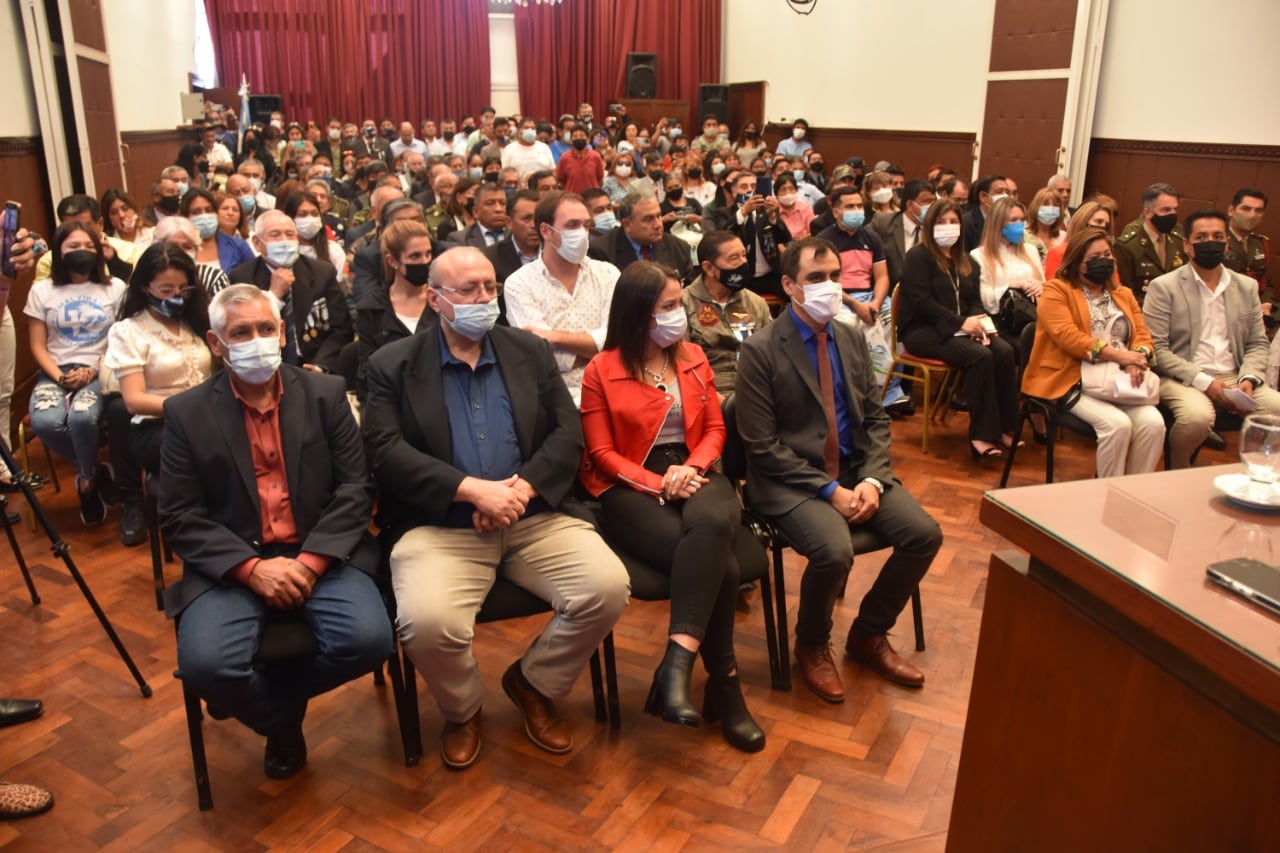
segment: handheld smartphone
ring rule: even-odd
[[[1257,560],[1246,558],[1238,558],[1212,564],[1205,571],[1210,580],[1276,615],[1280,615],[1280,569]]]
[[[20,227],[20,219],[21,203],[14,201],[7,201],[0,219],[0,274],[11,279],[16,277],[16,271],[13,266],[11,258],[12,248],[16,240],[16,234]]]
[[[765,197],[773,196],[773,188],[772,177],[768,175],[760,175],[757,179],[756,191],[758,195]]]
[[[980,319],[980,322],[985,333],[989,335],[993,335],[997,334],[997,329],[994,320],[989,315],[983,314]]]

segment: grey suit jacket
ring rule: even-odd
[[[1155,370],[1159,374],[1189,385],[1202,370],[1193,360],[1200,342],[1203,319],[1202,303],[1192,265],[1186,264],[1151,281],[1143,306],[1143,314],[1155,346]],[[1238,377],[1251,376],[1260,380],[1266,376],[1269,343],[1265,333],[1256,282],[1224,267],[1221,273],[1231,279],[1223,297],[1226,306],[1228,335]]]
[[[892,287],[901,281],[904,260],[907,251],[905,227],[907,223],[903,211],[876,213],[872,220],[872,227],[880,237],[884,247],[890,284]],[[916,227],[913,223],[912,228]]]
[[[824,471],[825,417],[817,373],[789,310],[742,344],[735,394],[737,426],[748,455],[747,493],[753,509],[771,516],[783,515],[805,500],[813,498],[832,480]],[[865,477],[874,477],[890,489],[894,483],[889,455],[890,421],[881,404],[881,388],[874,375],[869,351],[861,330],[845,322],[831,323],[841,364],[856,449],[839,476],[841,484],[850,488]]]

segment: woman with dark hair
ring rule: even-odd
[[[444,205],[445,217],[437,228],[436,239],[445,240],[450,233],[462,233],[475,222],[474,211],[475,197],[481,181],[470,177],[463,177],[458,179],[452,194]]]
[[[1119,403],[1080,393],[1082,363],[1117,363],[1135,388],[1142,386],[1154,356],[1153,341],[1132,291],[1117,284],[1111,234],[1099,227],[1077,228],[1069,239],[1056,277],[1047,282],[1040,300],[1034,344],[1022,378],[1022,390],[1026,394],[1052,401],[1093,426],[1097,435],[1096,470],[1099,478],[1154,471],[1163,451],[1165,424],[1155,405]]]
[[[905,349],[918,356],[938,359],[963,372],[970,415],[969,436],[973,458],[999,458],[1011,444],[1018,417],[1015,354],[1009,341],[984,329],[984,310],[979,290],[977,266],[963,248],[960,238],[962,228],[959,208],[944,198],[931,205],[920,230],[919,241],[904,257],[897,307],[898,336]]]
[[[209,329],[206,294],[196,278],[196,265],[186,253],[171,243],[157,243],[148,248],[135,266],[115,323],[110,328],[104,365],[114,372],[124,403],[132,416],[128,442],[130,455],[148,472],[158,472],[163,426],[163,403],[167,398],[197,385],[209,377],[212,369],[212,356],[204,337]]]
[[[62,223],[51,240],[51,278],[37,280],[32,286],[23,312],[30,318],[28,329],[31,350],[39,371],[30,401],[31,426],[44,445],[76,465],[78,474],[76,482],[82,521],[90,527],[104,521],[106,510],[100,488],[114,494],[109,471],[98,464],[99,424],[104,405],[99,377],[108,334],[126,290],[125,282],[104,276],[101,244],[95,228],[75,220]]]
[[[731,545],[741,517],[741,506],[730,482],[711,468],[725,446],[725,427],[710,365],[700,348],[684,343],[687,323],[677,271],[642,260],[625,268],[614,289],[604,347],[589,363],[584,374],[581,409],[586,447],[580,478],[587,490],[603,504],[603,526],[611,541],[654,568],[671,572],[671,610],[668,647],[653,682],[644,710],[673,723],[697,727],[702,718],[721,721],[725,739],[737,749],[753,753],[765,747],[765,734],[751,717],[742,696],[733,644],[734,619],[740,571]],[[700,651],[709,676],[701,715],[689,696],[692,666]]]
[[[208,155],[203,146],[200,142],[190,142],[182,145],[174,164],[185,169],[191,181],[191,188],[205,188],[208,180]]]
[[[747,121],[742,126],[739,137],[733,147],[742,168],[750,169],[756,159],[767,153],[768,148],[761,137],[758,123],[754,121]]]
[[[202,240],[196,260],[200,263],[218,267],[225,272],[253,259],[254,255],[248,243],[239,237],[226,234],[219,225],[219,196],[203,188],[193,188],[182,198],[179,215],[188,218]]]
[[[248,244],[248,231],[247,216],[237,197],[226,194],[219,193],[215,195],[219,234],[225,235],[232,238],[238,238]]]
[[[139,208],[132,196],[122,189],[110,188],[102,196],[100,207],[104,220],[104,233],[124,241],[138,244],[144,247],[151,244],[153,237],[153,228],[145,224],[139,215]]]
[[[294,192],[285,198],[280,209],[294,220],[299,242],[299,255],[324,261],[336,267],[338,283],[346,285],[346,255],[336,242],[329,239],[318,200],[309,192]]]
[[[416,333],[434,315],[428,303],[426,286],[432,260],[432,241],[427,227],[418,219],[395,220],[382,229],[380,240],[385,286],[374,288],[357,303],[355,324],[358,348],[357,357],[356,390],[359,398],[364,399],[367,361],[378,348]]]
[[[787,171],[773,181],[773,192],[780,205],[779,216],[787,227],[788,231],[793,235],[802,235],[809,234],[809,227],[816,215],[811,205],[798,197],[798,183],[792,174]]]

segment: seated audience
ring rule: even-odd
[[[883,244],[890,288],[897,286],[901,280],[905,255],[920,242],[925,217],[936,196],[932,186],[922,179],[914,179],[904,184],[902,209],[891,213],[877,213],[870,222]]]
[[[844,702],[844,688],[830,645],[833,609],[853,564],[851,525],[866,525],[892,546],[892,552],[861,604],[846,641],[845,654],[889,680],[910,687],[922,687],[925,674],[896,654],[886,637],[942,545],[941,529],[894,477],[889,456],[890,421],[880,404],[881,389],[874,380],[864,336],[856,324],[832,322],[841,304],[840,259],[834,246],[818,237],[791,242],[781,259],[782,285],[792,304],[783,316],[744,342],[735,396],[737,425],[748,454],[747,494],[753,509],[769,518],[808,561],[800,587],[795,650],[799,678],[825,702]]]
[[[200,263],[218,267],[224,272],[253,259],[253,253],[247,242],[238,236],[226,235],[219,227],[218,205],[221,196],[216,196],[208,190],[198,188],[190,191],[184,196],[180,209],[180,215],[188,219],[195,228],[201,240],[199,251],[196,260]]]
[[[43,445],[75,465],[81,522],[91,527],[105,520],[106,502],[115,503],[116,493],[107,467],[98,464],[99,424],[104,406],[100,377],[103,356],[107,348],[109,328],[114,321],[127,288],[122,280],[104,275],[101,244],[97,227],[76,220],[62,223],[50,240],[51,275],[33,282],[24,309],[31,352],[38,371],[28,407],[32,428]]]
[[[1066,248],[1074,236],[1087,228],[1100,228],[1109,235],[1113,235],[1112,218],[1108,209],[1096,201],[1088,201],[1075,210],[1068,225],[1064,240],[1049,250],[1044,261],[1044,272],[1046,281],[1057,277]]]
[[[1185,221],[1183,249],[1190,262],[1151,281],[1143,310],[1155,349],[1154,368],[1161,377],[1160,401],[1174,415],[1169,434],[1171,468],[1190,467],[1192,454],[1208,436],[1218,411],[1245,412],[1225,394],[1231,388],[1252,397],[1261,413],[1280,417],[1280,393],[1264,385],[1269,346],[1263,323],[1256,281],[1228,269],[1223,263],[1227,246],[1228,218],[1219,211],[1209,209],[1193,212]]]
[[[891,214],[897,212],[900,207],[899,202],[893,191],[892,184],[892,176],[886,171],[873,171],[864,177],[861,189],[863,198],[872,211],[868,217],[887,213]]]
[[[453,193],[444,203],[444,215],[433,235],[440,240],[445,240],[449,234],[465,232],[475,221],[475,211],[476,197],[481,183],[478,178],[460,177],[457,181]]]
[[[774,194],[780,206],[779,216],[791,235],[809,235],[809,226],[815,216],[813,208],[809,203],[798,198],[796,179],[788,172],[773,181]]]
[[[247,217],[238,199],[228,193],[216,195],[218,201],[216,209],[219,233],[228,237],[242,239],[248,247],[248,233]]]
[[[207,702],[211,717],[231,716],[266,738],[264,773],[273,779],[293,777],[307,761],[303,726],[308,700],[376,668],[394,650],[386,610],[371,575],[379,566],[378,548],[367,531],[373,503],[373,486],[361,441],[341,380],[281,364],[285,331],[276,300],[249,284],[222,290],[210,303],[208,344],[229,367],[193,389],[166,399],[163,405],[164,434],[161,449],[159,509],[162,532],[184,564],[182,582],[166,591],[167,614],[177,618],[178,672],[184,683]],[[298,614],[315,634],[319,652],[278,667],[259,667],[253,661],[265,621],[286,610]],[[280,212],[261,219],[289,221]]]
[[[1067,219],[1066,207],[1059,200],[1058,195],[1053,189],[1045,188],[1038,191],[1033,198],[1028,210],[1026,242],[1036,248],[1042,262],[1046,259],[1049,251],[1064,242]]]
[[[1235,193],[1227,211],[1230,222],[1228,248],[1224,263],[1230,270],[1250,276],[1257,281],[1263,304],[1264,318],[1268,318],[1270,305],[1273,300],[1273,280],[1270,274],[1270,240],[1258,233],[1268,201],[1267,195],[1260,189],[1242,188]]]
[[[204,263],[197,260],[204,242],[192,222],[181,216],[168,217],[155,227],[155,243],[166,243],[176,246],[196,262],[197,280],[209,297],[230,284],[227,274],[218,265]]]
[[[970,195],[971,202],[976,198],[976,204],[971,204],[962,217],[963,226],[962,245],[969,252],[982,245],[987,218],[992,207],[997,201],[1009,196],[1007,179],[1001,175],[990,174],[980,178],[973,186]]]
[[[1178,231],[1177,213],[1181,194],[1167,183],[1154,183],[1145,188],[1142,194],[1142,211],[1139,217],[1122,229],[1114,247],[1117,272],[1121,283],[1133,291],[1141,307],[1144,303],[1149,286],[1158,277],[1185,267],[1189,258],[1184,250],[1184,235]]]
[[[100,251],[100,260],[103,264],[102,281],[112,278],[127,280],[132,270],[132,266],[147,246],[111,236],[103,236],[103,220],[98,202],[89,195],[78,193],[63,198],[57,205],[56,214],[60,225],[70,222],[78,222],[94,229],[98,236]],[[35,279],[51,278],[53,254],[45,251],[36,261]]]
[[[636,159],[631,153],[619,153],[611,162],[606,161],[607,175],[604,179],[601,187],[609,196],[612,203],[619,206],[622,201],[631,191]]]
[[[369,291],[356,305],[356,336],[358,344],[357,393],[362,402],[365,398],[367,362],[374,352],[384,345],[414,334],[435,316],[428,304],[426,285],[434,255],[432,241],[422,220],[407,219],[390,222],[382,229],[379,248],[384,269],[383,278],[387,283]]]
[[[677,224],[685,226],[681,230],[692,229],[696,232],[703,224],[702,207],[695,199],[685,197],[682,178],[678,173],[672,173],[663,177],[663,201],[659,204],[664,230],[669,233]]]
[[[153,229],[141,220],[138,207],[131,195],[122,189],[110,188],[103,195],[100,207],[104,217],[103,228],[104,235],[117,238],[128,243],[135,243],[145,248],[151,244]]]
[[[772,320],[768,305],[761,296],[746,288],[748,277],[747,252],[740,239],[730,231],[711,231],[704,235],[696,250],[701,274],[683,291],[682,300],[688,320],[689,339],[704,351],[714,373],[716,390],[721,400],[734,392],[739,354],[743,341],[766,326]]]
[[[318,201],[314,195],[304,191],[292,193],[284,199],[279,209],[287,216],[293,219],[298,237],[300,255],[309,259],[326,261],[334,267],[339,285],[346,283],[346,255],[342,248],[328,236]]]
[[[763,296],[782,296],[778,266],[782,247],[793,238],[780,216],[781,207],[776,197],[757,194],[757,178],[751,172],[740,172],[724,184],[725,206],[717,206],[712,215],[712,222],[716,230],[729,230],[740,238],[747,251],[750,268],[750,279],[747,285],[752,291]]]
[[[439,239],[480,249],[497,244],[507,236],[508,221],[506,212],[507,194],[501,185],[489,182],[482,182],[474,193],[474,222],[462,231],[455,231],[450,220],[446,219],[440,226]]]
[[[620,271],[638,260],[649,260],[675,268],[684,280],[688,279],[693,267],[689,244],[665,232],[660,203],[651,196],[633,193],[624,197],[617,208],[621,227],[590,242],[590,257],[613,264]]]
[[[1024,393],[1050,401],[1093,426],[1097,435],[1096,474],[1102,478],[1154,471],[1162,455],[1165,432],[1164,420],[1154,404],[1128,405],[1084,394],[1080,389],[1082,361],[1118,363],[1134,386],[1139,388],[1154,356],[1153,341],[1132,292],[1115,281],[1111,236],[1103,229],[1090,227],[1074,228],[1081,211],[1077,212],[1058,276],[1047,283],[1038,307],[1035,341],[1021,381]]]
[[[1038,300],[1044,286],[1044,275],[1039,253],[1024,240],[1026,211],[1022,203],[1012,198],[1005,198],[996,201],[986,214],[982,242],[969,253],[979,269],[981,298],[984,309],[996,322],[1000,332],[1020,355],[1018,336],[1022,329],[1011,327],[1002,321],[1001,302],[1006,291],[1012,289],[1020,291],[1033,302]]]
[[[536,260],[540,252],[541,242],[535,217],[535,210],[543,194],[531,189],[519,191],[510,197],[507,203],[507,216],[510,233],[505,239],[482,250],[494,267],[499,285],[504,285],[513,273]],[[505,322],[505,300],[499,299],[503,309],[499,322]]]
[[[970,420],[969,437],[974,458],[1000,457],[1011,444],[1018,417],[1015,349],[1000,335],[988,335],[981,322],[985,314],[979,291],[977,266],[960,246],[961,217],[954,204],[944,200],[930,206],[919,243],[905,255],[898,299],[898,336],[906,350],[917,356],[940,359],[963,373]]]
[[[600,189],[588,189],[582,193],[582,198],[587,207],[592,220],[589,230],[591,238],[599,237],[612,231],[619,226],[612,204],[607,193]]]
[[[735,486],[713,468],[725,444],[725,427],[710,365],[700,348],[683,343],[687,318],[681,302],[681,283],[675,270],[645,261],[629,266],[619,278],[613,298],[605,344],[586,369],[582,392],[582,426],[587,448],[579,477],[589,493],[603,504],[603,526],[611,541],[671,577],[668,643],[644,708],[668,722],[691,726],[720,719],[725,739],[736,749],[754,753],[764,748],[765,734],[753,720],[742,697],[733,642],[739,571],[732,544],[742,514]],[[708,675],[701,715],[690,696],[692,668],[700,652]]]
[[[581,421],[547,344],[520,330],[496,326],[498,286],[488,260],[473,247],[459,247],[432,261],[428,305],[441,317],[418,334],[381,348],[369,361],[364,425],[380,493],[380,518],[387,540],[401,642],[428,684],[445,721],[441,742],[442,761],[451,769],[467,768],[479,757],[484,683],[471,650],[475,617],[498,573],[548,602],[555,612],[545,630],[502,676],[502,687],[522,715],[526,735],[537,747],[557,755],[573,749],[573,735],[552,702],[567,695],[592,654],[625,608],[629,591],[627,571],[589,523],[575,516],[571,489],[583,452]],[[470,412],[474,398],[493,440],[477,441]],[[585,231],[585,208],[579,205],[577,230]]]

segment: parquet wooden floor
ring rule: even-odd
[[[909,609],[894,634],[897,647],[926,671],[928,682],[919,692],[891,685],[850,662],[842,663],[848,698],[842,706],[826,705],[799,685],[791,694],[771,691],[758,595],[738,618],[737,645],[747,701],[769,737],[765,751],[747,756],[726,746],[716,730],[675,728],[639,711],[665,639],[666,604],[633,602],[615,630],[624,719],[619,733],[593,722],[589,679],[583,677],[563,707],[578,743],[568,756],[549,756],[528,743],[498,682],[501,672],[541,628],[546,616],[479,628],[476,648],[488,689],[483,752],[477,765],[462,774],[443,769],[437,753],[440,719],[425,691],[422,698],[425,759],[411,770],[402,763],[390,691],[363,678],[313,702],[307,721],[309,766],[290,781],[267,781],[261,770],[262,740],[232,721],[204,723],[216,808],[204,814],[197,810],[171,626],[154,609],[147,548],[122,549],[115,520],[90,532],[79,523],[70,489],[40,494],[79,565],[155,692],[144,701],[47,541],[24,526],[19,538],[44,602],[32,607],[10,555],[0,544],[0,695],[43,698],[47,712],[36,722],[0,731],[0,778],[37,782],[54,790],[58,805],[44,817],[0,824],[0,847],[16,850],[336,850],[747,849],[936,851],[945,843],[978,633],[988,555],[1003,543],[976,521],[981,494],[999,480],[996,464],[972,462],[965,439],[967,416],[959,413],[934,432],[930,456],[919,451],[920,416],[894,424],[894,465],[901,480],[944,527],[946,542],[922,588],[928,650],[912,652]],[[835,618],[839,643],[883,555],[860,558]],[[1058,479],[1077,479],[1092,475],[1092,449],[1070,436],[1059,450]],[[1011,486],[1043,481],[1043,449],[1030,444],[1020,455]],[[793,620],[802,561],[787,552],[789,601]]]

